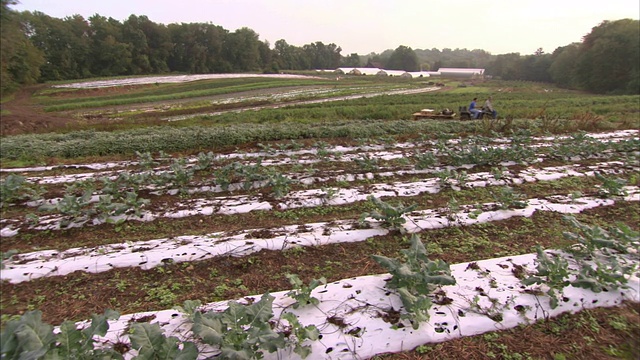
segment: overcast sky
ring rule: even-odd
[[[377,53],[403,45],[416,49],[483,49],[495,55],[516,52],[522,55],[533,54],[538,47],[549,53],[558,47],[579,41],[603,20],[640,19],[640,0],[488,0],[484,1],[466,0],[324,0],[316,1],[292,0],[19,0],[19,4],[11,8],[20,11],[39,11],[56,18],[79,14],[87,18],[95,14],[123,21],[132,14],[145,15],[153,22],[166,24],[175,23],[210,22],[231,31],[244,27],[252,29],[272,45],[281,38],[290,44],[298,46],[318,41],[328,44],[333,43],[341,47],[343,56],[353,53],[364,55],[373,52]]]

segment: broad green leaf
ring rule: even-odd
[[[199,354],[198,348],[196,346],[193,342],[182,342],[183,346],[182,350],[180,350],[170,359],[179,360],[196,360]]]
[[[251,353],[245,349],[237,350],[231,347],[225,347],[221,349],[221,358],[227,360],[249,360],[253,358]],[[256,358],[263,358],[260,356]]]
[[[11,320],[6,324],[4,329],[0,335],[0,354],[7,354],[8,358],[18,346],[18,342],[15,333],[20,324],[20,320]]]
[[[165,338],[159,324],[155,323],[154,324],[146,323],[132,323],[131,328],[132,332],[130,336],[132,347],[140,352],[138,356],[141,359],[154,359],[157,355],[157,351],[160,350],[165,341]]]
[[[224,328],[220,320],[212,317],[208,314],[203,315],[197,311],[194,316],[194,325],[193,323],[192,331],[201,338],[204,343],[211,345],[223,345],[223,336],[226,332],[226,328]]]
[[[267,323],[273,316],[273,309],[272,311],[273,302],[275,298],[268,293],[264,293],[258,302],[252,304],[248,306],[246,312],[253,317],[252,323],[258,322]]]
[[[57,341],[60,345],[59,348],[63,357],[65,356],[69,357],[74,351],[78,352],[81,343],[84,338],[82,333],[77,329],[77,325],[71,321],[64,321],[60,326],[60,333],[57,337]]]
[[[18,351],[20,351],[20,359],[36,359],[44,355],[55,341],[55,337],[53,333],[53,326],[42,322],[41,317],[42,313],[39,311],[31,311],[26,313],[21,317],[19,326],[15,331],[18,347]]]

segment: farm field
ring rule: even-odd
[[[42,351],[58,341],[42,321],[54,325],[93,318],[95,324],[82,334],[67,323],[60,328],[66,336],[98,335],[96,345],[109,358],[200,356],[335,359],[440,359],[637,358],[640,354],[640,285],[638,277],[640,174],[640,96],[594,96],[555,88],[545,84],[494,81],[467,83],[445,81],[445,87],[418,80],[299,75],[294,77],[224,78],[165,83],[160,79],[117,84],[109,81],[87,86],[57,84],[27,89],[2,105],[0,245],[3,257],[1,306],[3,331],[32,329],[37,337],[3,336],[4,349]],[[492,95],[499,112],[498,120],[411,120],[412,113],[423,108],[456,110],[471,98]],[[75,350],[94,357],[93,342],[81,349],[76,339]],[[49,351],[68,356],[65,345]]]

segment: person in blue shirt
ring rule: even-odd
[[[469,111],[472,115],[473,120],[478,118],[478,114],[482,111],[476,107],[477,98],[478,97],[474,98],[473,99],[469,106]]]

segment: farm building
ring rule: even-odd
[[[413,76],[407,72],[403,70],[381,70],[375,75],[384,76],[404,77],[412,78],[411,77]]]
[[[350,68],[342,67],[337,69],[336,68],[335,73],[348,75],[376,75],[383,69],[375,68]]]
[[[437,71],[428,71],[408,72],[401,70],[390,70],[378,68],[366,67],[360,67],[356,68],[350,67],[341,67],[334,70],[335,73],[347,75],[371,75],[388,76],[414,78],[435,77],[442,77],[468,79],[484,78],[484,73],[485,69],[467,68],[441,68]]]
[[[433,72],[434,73],[436,72],[423,71],[419,71],[417,72],[408,72],[407,74],[411,76],[413,78],[424,78],[432,76]]]
[[[438,71],[442,77],[459,78],[471,79],[474,78],[483,78],[485,69],[465,68],[440,68]]]

